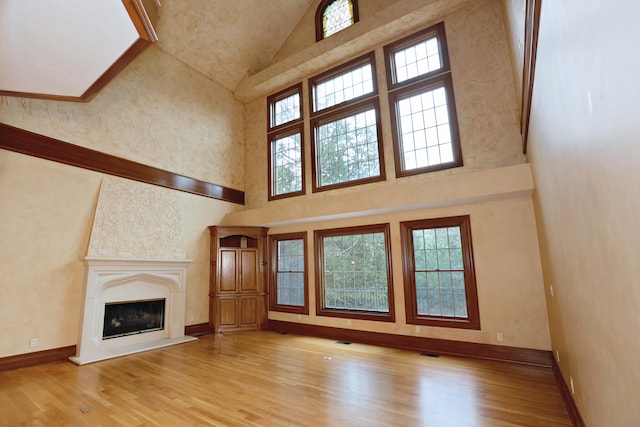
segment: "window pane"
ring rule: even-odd
[[[317,126],[315,132],[316,138],[315,143],[318,168],[318,185],[323,186],[379,176],[380,172],[380,165],[378,149],[378,136],[375,110],[373,109]]]
[[[271,127],[274,127],[300,118],[300,93],[296,93],[273,103],[273,115]]]
[[[446,91],[444,87],[440,87],[397,100],[398,122],[403,163],[402,170],[409,170],[453,162],[454,159]]]
[[[388,292],[388,282],[386,262],[386,250],[384,232],[377,233],[352,234],[336,236],[324,236],[323,241],[323,250],[324,304],[325,308],[389,313]]]
[[[314,87],[314,111],[318,111],[364,95],[373,92],[373,73],[371,64],[365,64],[361,66],[317,84]]]
[[[354,23],[353,18],[353,10],[351,1],[347,0],[336,0],[327,6],[323,14],[323,34],[325,38],[343,29],[348,27]]]
[[[303,239],[297,239],[293,240],[282,240],[277,242],[277,263],[276,282],[277,304],[299,306],[304,306],[304,248]]]
[[[417,315],[464,318],[468,317],[465,290],[463,257],[460,230],[459,226],[448,227],[412,230],[414,265],[415,288],[417,303]]]
[[[395,69],[395,83],[399,83],[433,71],[442,68],[443,63],[437,38],[436,36],[423,40],[404,49],[397,51],[393,54],[393,65]]]
[[[303,190],[302,189],[302,154],[301,137],[300,133],[295,133],[272,141],[272,178],[273,176],[272,190],[274,195],[279,195]]]

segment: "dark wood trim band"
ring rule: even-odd
[[[575,427],[585,427],[585,424],[571,393],[563,377],[559,366],[554,358],[552,358],[552,368],[557,384],[573,425]]]
[[[0,372],[52,362],[66,361],[70,357],[76,355],[76,345],[35,352],[11,356],[0,358]]]
[[[422,337],[408,336],[314,325],[280,321],[270,319],[267,326],[268,330],[320,337],[353,342],[438,354],[452,355],[494,360],[547,367],[551,367],[553,363],[553,357],[551,351],[465,342]]]
[[[522,92],[521,121],[521,132],[523,148],[523,153],[526,153],[527,148],[530,113],[532,99],[538,38],[542,0],[527,0],[525,22],[525,31],[523,73]]]
[[[187,325],[185,327],[185,335],[194,336],[207,335],[213,333],[213,328],[207,323],[199,323],[201,324]]]
[[[0,123],[0,148],[44,159],[120,177],[215,199],[244,205],[244,192],[199,180],[97,151],[72,144],[42,135]]]

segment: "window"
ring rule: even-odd
[[[480,329],[480,319],[474,269],[469,215],[446,218],[401,222],[401,230],[407,323],[435,326]]]
[[[309,84],[310,91],[312,156],[314,160],[312,165],[313,187],[314,192],[385,179],[384,164],[380,125],[379,103],[377,97],[377,86],[375,77],[374,54],[371,53],[310,79]]]
[[[462,159],[451,76],[444,29],[444,23],[435,26],[384,47],[387,70],[396,173],[398,177],[462,166]]]
[[[303,140],[302,106],[301,99],[302,85],[299,84],[269,97],[267,101],[268,107],[269,185],[269,200],[304,194],[304,163]]]
[[[323,0],[319,5],[316,14],[316,41],[319,41],[339,31],[352,25],[359,20],[358,11],[358,5],[357,0]]]
[[[294,233],[269,235],[271,258],[270,296],[269,305],[270,310],[304,314],[309,314],[307,289],[306,254],[306,232]]]
[[[316,273],[316,302],[318,315],[353,318],[371,320],[394,321],[393,293],[389,244],[389,224],[366,226],[315,231]]]

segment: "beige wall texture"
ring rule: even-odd
[[[101,243],[107,246],[108,254],[129,258],[174,257],[174,246],[184,251],[182,258],[191,259],[187,274],[186,325],[208,322],[208,290],[209,266],[207,226],[219,223],[226,213],[238,210],[241,206],[138,183],[2,150],[0,154],[0,252],[0,341],[0,357],[73,345],[77,342],[85,274],[82,258],[96,254]],[[93,149],[229,187],[243,190],[243,107],[230,93],[155,47],[151,47],[103,90],[92,102],[87,104],[0,97],[0,122],[5,123]],[[96,247],[89,246],[102,180],[116,188],[103,199],[107,211],[98,214],[94,239]],[[163,204],[171,219],[149,217],[163,214]],[[40,339],[37,347],[29,348],[30,337]],[[153,247],[164,232],[161,248]],[[157,230],[163,225],[171,224],[171,230]]]
[[[396,316],[396,323],[350,320],[316,316],[313,271],[310,263],[310,316],[300,316],[270,311],[268,318],[312,324],[483,343],[497,344],[496,333],[502,332],[505,338],[504,345],[549,350],[550,343],[538,246],[531,196],[533,183],[528,165],[524,164],[518,129],[517,106],[508,47],[500,3],[492,0],[482,0],[461,8],[445,8],[444,3],[399,1],[388,7],[394,11],[431,6],[442,15],[409,14],[389,23],[388,13],[372,13],[363,7],[360,24],[367,28],[386,25],[389,30],[381,43],[365,49],[347,42],[340,47],[341,55],[348,49],[352,58],[373,50],[376,51],[387,181],[311,194],[309,129],[305,130],[307,195],[267,202],[266,95],[246,103],[246,190],[247,209],[227,215],[224,220],[225,225],[267,225],[272,233],[307,231],[310,259],[313,259],[313,230],[387,222],[391,224],[392,258]],[[394,171],[383,55],[383,45],[440,21],[445,21],[465,167],[397,179]],[[404,295],[398,225],[400,221],[464,214],[471,215],[479,294],[482,330],[475,331],[407,325],[405,320]],[[271,65],[276,69],[285,63],[306,59],[309,49],[321,49],[300,43],[280,49],[287,54]],[[315,68],[310,59],[293,67],[309,70],[303,78],[305,101],[307,92],[306,79],[342,62],[331,62]],[[269,76],[273,70],[265,69],[261,73]],[[303,114],[308,118],[308,103]],[[309,21],[310,11],[303,20]]]
[[[535,202],[546,286],[553,348],[559,353],[559,364],[567,385],[573,379],[575,390],[574,400],[588,426],[640,426],[640,364],[637,357],[640,352],[640,229],[637,222],[640,215],[640,125],[637,114],[640,109],[640,60],[636,54],[640,31],[636,18],[640,12],[640,4],[634,1],[572,0],[559,2],[543,0],[528,149],[536,184]],[[549,293],[553,285],[554,297]]]

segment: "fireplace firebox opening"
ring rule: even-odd
[[[164,329],[165,299],[161,299],[130,301],[105,303],[105,308],[103,334],[102,339],[105,340],[130,335],[156,331]]]

